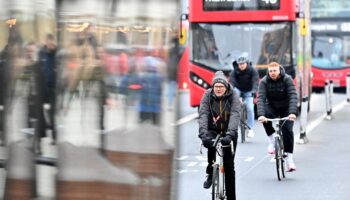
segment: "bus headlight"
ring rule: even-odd
[[[195,83],[197,85],[205,89],[208,89],[210,86],[210,84],[205,81],[198,76],[192,72],[190,72],[190,77],[191,81]]]

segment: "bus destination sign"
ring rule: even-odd
[[[206,11],[221,11],[248,10],[279,10],[280,8],[280,0],[203,0],[203,10]]]

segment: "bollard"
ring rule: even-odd
[[[309,98],[307,97],[303,97],[301,105],[300,120],[300,133],[299,140],[296,142],[299,144],[305,144],[309,141],[306,135],[307,117],[308,113],[307,109],[308,111]]]
[[[331,118],[330,97],[330,82],[331,81],[327,80],[325,82],[325,86],[324,90],[325,92],[325,96],[326,112],[327,114],[326,119],[330,120]]]
[[[350,103],[350,74],[347,74],[346,79],[346,90],[347,102]]]
[[[333,80],[330,80],[329,84],[330,82],[329,91],[329,103],[330,115],[332,112],[332,108],[333,104],[332,102],[334,91],[334,84]]]

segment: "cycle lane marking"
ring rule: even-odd
[[[306,132],[309,133],[325,120],[325,119],[327,115],[325,112],[324,114],[320,116],[316,119],[311,122],[310,123],[310,124],[306,126]],[[333,112],[333,114],[340,110],[343,107],[348,103],[345,101],[339,103],[335,106],[334,107],[332,114]]]

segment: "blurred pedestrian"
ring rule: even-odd
[[[162,84],[164,80],[164,76],[159,73],[157,64],[157,60],[150,56],[144,58],[145,64],[145,70],[140,76],[140,83],[142,88],[140,92],[140,96],[139,109],[138,109],[140,116],[140,122],[150,121],[156,125],[160,125],[161,100],[162,96]]]
[[[47,105],[45,112],[49,112],[49,118],[46,122],[46,128],[50,128],[52,132],[53,137],[53,141],[56,141],[55,115],[55,109],[56,97],[55,93],[56,89],[56,56],[57,48],[54,36],[51,34],[47,34],[45,44],[40,50],[39,55],[39,63],[41,67],[41,72],[43,72],[44,88],[43,103]]]
[[[172,39],[172,45],[173,45],[169,51],[169,55],[167,69],[168,88],[167,93],[168,104],[168,108],[171,110],[173,106],[173,102],[176,94],[177,82],[177,72],[178,64],[180,59],[179,48],[179,44],[178,37],[177,39],[176,37]]]

